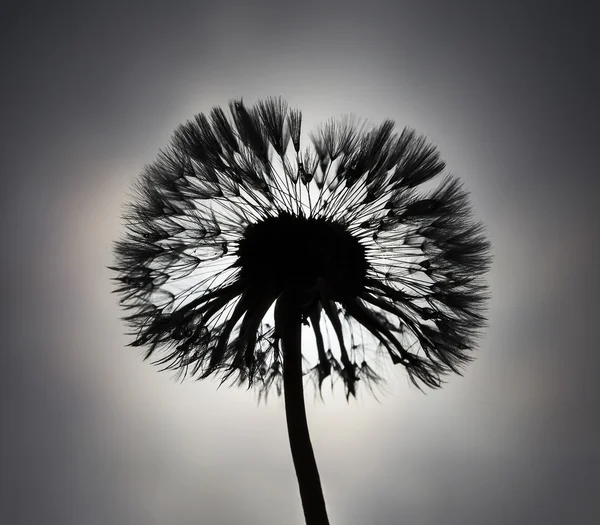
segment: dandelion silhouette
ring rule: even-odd
[[[320,391],[326,377],[343,381],[347,398],[356,394],[358,384],[376,385],[382,376],[369,364],[383,355],[404,368],[415,386],[440,387],[444,374],[457,373],[469,362],[485,320],[486,284],[481,280],[490,263],[489,246],[482,225],[473,220],[467,193],[456,178],[446,174],[436,189],[426,192],[418,188],[446,170],[437,149],[410,129],[395,134],[392,120],[369,129],[350,118],[329,121],[312,135],[309,147],[301,149],[301,111],[291,110],[281,98],[269,98],[248,109],[241,100],[229,103],[230,117],[219,107],[178,127],[169,147],[141,174],[125,216],[127,231],[115,248],[118,291],[134,336],[133,346],[146,347],[146,357],[163,366],[200,379],[214,375],[259,388],[259,397],[273,389],[284,396],[289,439],[307,525],[329,523],[317,468],[309,436],[304,403],[303,376],[310,373]],[[303,328],[313,333],[319,359],[306,368],[301,345]]]

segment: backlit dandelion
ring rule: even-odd
[[[163,366],[200,379],[213,375],[258,387],[261,394],[283,391],[291,446],[307,524],[328,523],[318,474],[308,434],[303,397],[303,375],[312,375],[319,389],[327,378],[342,380],[347,396],[354,396],[361,382],[369,386],[381,379],[373,364],[383,356],[403,368],[416,386],[440,387],[444,374],[458,372],[470,360],[485,318],[486,285],[481,279],[489,264],[489,245],[481,225],[473,220],[467,193],[456,178],[444,173],[445,165],[435,147],[408,127],[397,133],[391,120],[369,128],[350,118],[329,121],[313,134],[306,148],[301,143],[301,113],[272,97],[248,109],[241,100],[230,103],[230,115],[215,107],[209,115],[201,114],[177,129],[171,143],[142,174],[125,215],[127,231],[115,248],[118,291],[135,339],[132,344],[145,348],[146,356]],[[313,363],[302,358],[301,331],[312,332],[317,354]],[[439,175],[443,177],[436,189],[425,191],[419,187]]]

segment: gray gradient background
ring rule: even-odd
[[[590,524],[600,522],[598,420],[594,408],[598,399],[598,195],[599,83],[594,13],[572,2],[371,2],[315,5],[300,1],[288,4],[264,2],[254,7],[225,2],[105,7],[86,2],[69,4],[4,2],[0,8],[0,47],[2,122],[0,144],[2,246],[0,251],[2,292],[0,524],[38,524],[302,524],[302,514],[280,399],[258,407],[251,391],[218,389],[213,381],[180,384],[144,362],[127,344],[110,284],[111,244],[121,231],[119,214],[130,184],[182,120],[241,95],[250,100],[279,93],[304,111],[307,126],[350,111],[376,121],[390,116],[427,134],[471,191],[477,212],[487,225],[494,249],[489,329],[476,362],[441,390],[421,395],[397,369],[380,404],[367,395],[347,406],[341,391],[322,404],[309,402],[309,420],[332,525]]]

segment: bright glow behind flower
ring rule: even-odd
[[[230,118],[219,107],[179,127],[168,149],[142,174],[125,217],[129,231],[116,246],[118,280],[122,306],[131,312],[126,319],[135,331],[134,346],[144,346],[158,364],[202,377],[215,373],[259,386],[265,394],[273,386],[281,393],[282,361],[279,345],[280,334],[273,320],[272,307],[283,293],[295,293],[305,322],[313,330],[319,361],[308,367],[319,386],[330,375],[342,378],[348,395],[355,395],[357,381],[376,383],[380,376],[369,364],[376,353],[404,366],[413,382],[437,388],[445,372],[458,372],[469,359],[484,322],[485,285],[480,279],[489,266],[489,246],[481,225],[473,221],[466,193],[457,179],[447,174],[436,189],[426,194],[418,186],[443,173],[445,166],[436,149],[409,128],[395,134],[391,120],[367,131],[351,119],[332,120],[317,130],[307,148],[301,148],[301,113],[272,97],[248,110],[240,100],[230,103]]]

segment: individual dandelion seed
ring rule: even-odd
[[[257,387],[265,397],[272,388],[284,396],[288,434],[307,525],[328,524],[320,480],[308,432],[303,393],[303,376],[310,373],[320,390],[326,377],[337,377],[344,383],[347,397],[356,396],[357,384],[375,385],[382,378],[370,363],[383,355],[404,368],[415,386],[439,387],[445,374],[459,371],[470,360],[485,320],[486,285],[482,278],[490,264],[490,247],[481,224],[473,220],[467,193],[456,178],[446,174],[436,189],[425,193],[418,187],[442,173],[446,167],[435,147],[408,127],[398,134],[391,120],[368,130],[351,119],[331,120],[312,135],[307,149],[301,149],[301,114],[279,98],[269,98],[248,109],[241,100],[229,103],[230,117],[219,107],[208,115],[200,114],[177,129],[169,147],[141,174],[125,216],[127,231],[115,248],[118,291],[135,339],[131,345],[146,347],[146,357],[165,367],[202,379],[212,375]],[[318,356],[312,366],[306,366],[301,346],[303,329],[313,334]]]

